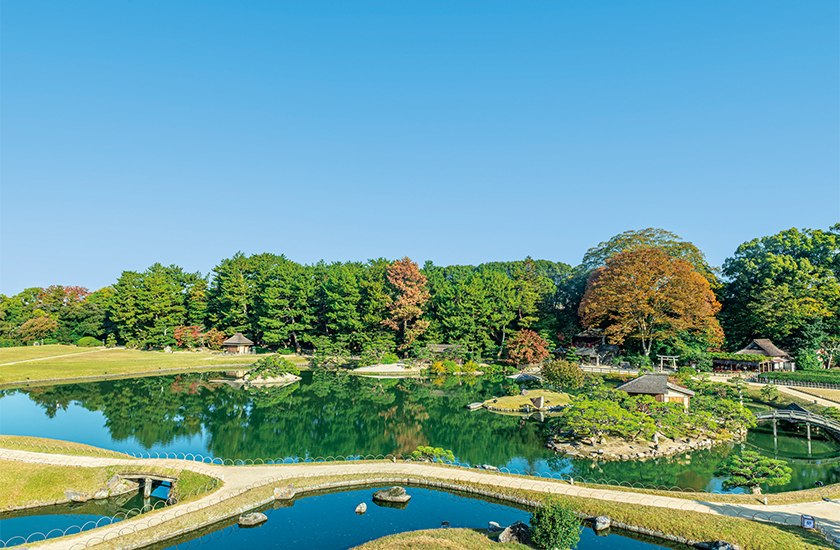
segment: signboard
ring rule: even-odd
[[[813,529],[817,526],[814,518],[806,515],[801,515],[801,527],[808,529]]]

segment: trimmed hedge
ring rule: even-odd
[[[762,373],[759,377],[773,380],[788,381],[807,382],[833,384],[840,384],[840,369],[830,369],[832,370],[814,371],[782,372],[774,372]]]

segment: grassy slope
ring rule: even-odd
[[[12,365],[0,366],[0,384],[23,380],[66,379],[77,377],[119,374],[128,374],[161,369],[192,368],[204,366],[249,365],[256,361],[256,356],[227,356],[196,352],[169,353],[120,349],[110,349],[94,353],[52,358]],[[18,350],[22,348],[0,348],[0,363],[10,362],[1,353],[9,349]],[[63,349],[57,349],[55,355],[61,355],[67,351]]]
[[[48,503],[65,499],[64,490],[71,490],[91,494],[97,490],[104,487],[108,479],[115,474],[128,471],[127,466],[111,466],[99,468],[90,468],[36,464],[13,461],[0,460],[0,509],[4,509],[36,503]],[[140,471],[178,476],[177,489],[179,495],[186,496],[192,491],[211,482],[212,478],[194,472],[158,467],[140,467]]]
[[[5,435],[0,435],[0,448],[44,453],[51,454],[58,454],[76,456],[90,456],[129,459],[133,457],[125,454],[100,448],[78,443],[37,437]]]
[[[518,550],[529,550],[528,546],[513,543],[501,544],[491,539],[480,530],[463,529],[435,529],[415,531],[387,536],[358,546],[353,550],[431,550],[440,549],[463,550],[507,549]]]

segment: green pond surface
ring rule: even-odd
[[[745,443],[724,445],[679,456],[646,461],[610,462],[557,456],[545,447],[544,425],[537,420],[464,409],[467,404],[503,394],[504,377],[444,377],[430,380],[365,378],[344,373],[304,372],[301,381],[285,388],[246,389],[212,382],[222,376],[218,373],[202,373],[25,388],[0,392],[0,433],[69,440],[120,451],[190,453],[233,460],[338,457],[397,454],[408,455],[421,444],[451,449],[460,462],[472,465],[488,464],[524,473],[633,482],[708,491],[721,490],[722,479],[713,474],[733,453],[757,449],[763,454],[789,460],[794,472],[790,484],[770,491],[813,488],[818,480],[826,484],[840,482],[840,444],[814,429],[810,452],[806,438],[797,436],[795,426],[780,424],[779,437],[774,441],[771,424],[750,431]]]

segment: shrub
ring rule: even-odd
[[[465,363],[461,368],[461,372],[469,374],[475,373],[478,369],[478,364],[474,361],[470,360]]]
[[[507,395],[511,396],[515,396],[520,394],[520,390],[517,384],[513,383],[509,383],[505,388]]]
[[[447,373],[446,367],[444,365],[442,361],[435,361],[432,365],[430,369],[433,374],[441,375]]]
[[[530,519],[530,525],[533,542],[543,548],[551,549],[556,548],[563,549],[574,548],[580,540],[581,527],[580,522],[574,510],[562,505],[554,497],[550,497],[544,501],[543,506],[535,510]]]
[[[412,454],[411,459],[415,461],[427,461],[436,462],[455,463],[455,458],[453,452],[442,448],[434,448],[430,446],[420,446]]]
[[[381,364],[383,364],[388,365],[398,363],[399,359],[397,355],[389,352],[389,353],[384,354],[384,355],[381,360]]]
[[[86,336],[79,339],[75,344],[79,347],[96,347],[104,345],[101,341],[93,337]]]
[[[449,360],[445,360],[442,364],[448,374],[452,374],[456,373],[460,371],[460,367],[453,361]]]
[[[117,340],[114,334],[110,333],[107,338],[106,341],[106,347],[110,348],[114,348],[117,344]]]

